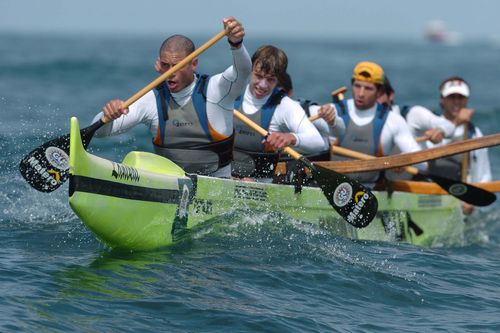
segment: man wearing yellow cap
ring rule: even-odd
[[[384,105],[377,103],[377,99],[382,93],[382,86],[384,82],[384,72],[381,66],[373,62],[363,61],[355,66],[352,77],[352,92],[353,98],[334,105],[337,113],[344,121],[346,128],[345,134],[339,137],[336,144],[349,149],[376,156],[383,156],[387,154],[396,146],[403,153],[418,151],[420,148],[404,119],[399,115],[393,112]],[[380,178],[380,172],[353,174],[358,180],[368,184],[375,184]],[[426,170],[426,163],[417,165],[418,169]],[[333,160],[344,159],[334,155]]]

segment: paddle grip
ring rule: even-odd
[[[344,86],[340,88],[333,91],[332,92],[331,94],[334,101],[339,101],[344,99],[344,94],[347,90],[348,89]],[[312,122],[322,117],[318,114],[315,115],[308,118],[310,122]]]

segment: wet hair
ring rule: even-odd
[[[451,76],[442,81],[440,85],[439,86],[439,92],[441,93],[442,90],[445,84],[450,81],[460,81],[465,83],[469,88],[470,90],[470,86],[468,82],[461,77],[457,76]]]
[[[293,89],[292,79],[288,73],[284,73],[284,74],[278,84],[280,87],[288,93]]]
[[[384,82],[382,86],[382,93],[386,94],[388,96],[395,93],[395,91],[392,86],[390,82],[390,81],[387,76],[384,76]]]
[[[283,82],[286,73],[288,62],[287,56],[283,50],[278,48],[271,45],[265,45],[258,48],[255,52],[252,57],[252,64],[253,68],[259,65],[259,69],[266,74],[275,75],[279,82]]]
[[[187,37],[182,35],[177,34],[169,37],[163,42],[160,48],[160,55],[165,52],[179,52],[187,54],[191,54],[195,50],[195,46],[191,39]]]

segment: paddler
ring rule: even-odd
[[[321,135],[325,143],[325,150],[313,156],[308,156],[309,159],[313,161],[319,161],[330,160],[330,142],[333,137],[337,137],[345,133],[345,125],[342,118],[337,117],[333,104],[334,103],[326,103],[321,105],[309,99],[300,98],[296,100],[304,110],[308,118],[315,117],[313,118],[320,117],[312,121],[313,124],[317,129]],[[282,89],[286,91],[289,97],[293,98],[293,85],[292,80],[289,74],[285,73],[283,80],[279,84]]]
[[[103,114],[114,121],[106,125],[96,133],[99,137],[120,134],[141,123],[148,127],[152,135],[155,152],[168,158],[179,165],[187,172],[226,178],[230,178],[232,153],[234,140],[233,127],[233,107],[235,99],[243,93],[251,71],[251,63],[249,55],[243,44],[245,33],[243,26],[233,17],[223,18],[223,25],[228,31],[227,40],[232,53],[232,65],[223,72],[212,76],[197,74],[198,58],[175,73],[162,84],[145,95],[127,109],[122,109],[123,101],[116,99],[108,102],[94,120],[99,119]],[[183,35],[173,35],[166,39],[161,46],[156,65],[157,70],[164,73],[196,49],[193,42]]]
[[[419,151],[420,147],[416,141],[403,117],[390,110],[387,105],[380,104],[376,100],[382,95],[384,80],[384,72],[381,66],[373,62],[364,61],[357,64],[354,68],[351,81],[353,98],[335,104],[337,115],[343,119],[346,127],[346,133],[339,137],[336,144],[348,149],[375,156],[383,156],[389,154],[394,146],[404,153]],[[373,185],[384,178],[379,171],[351,174],[349,175],[368,185]],[[346,158],[334,154],[331,160],[342,160]],[[422,163],[416,166],[422,171],[426,169],[426,163]]]
[[[401,115],[407,122],[413,135],[416,137],[421,137],[434,143],[439,143],[446,137],[451,137],[457,124],[450,122],[447,118],[440,117],[425,107],[418,105],[411,106],[407,105],[400,106],[400,105],[394,103],[395,91],[386,74],[384,77],[384,83],[382,87],[382,93],[377,102],[381,104],[386,103],[392,111]],[[465,109],[461,116],[457,121],[464,122],[470,120],[471,113],[466,114]],[[425,148],[425,144],[421,143],[422,147]]]
[[[445,137],[450,138],[453,134],[460,118],[460,123],[470,120],[471,113],[464,109],[459,118],[457,116],[457,124],[450,122],[449,120],[434,113],[430,110],[420,105],[399,105],[394,102],[395,95],[395,91],[386,73],[384,76],[384,83],[382,86],[382,93],[377,100],[378,103],[388,105],[391,111],[400,114],[405,119],[413,135],[417,138],[422,139],[419,143],[422,149],[426,149],[426,139],[436,144],[442,141]],[[394,172],[388,169],[385,174],[387,179],[392,180],[410,179],[413,177],[407,173]],[[400,154],[399,150],[396,146],[389,154]]]
[[[436,160],[429,162],[429,170],[434,174],[453,179],[462,180],[469,182],[488,182],[492,180],[491,169],[488,154],[488,150],[486,148],[477,150],[471,152],[465,156],[462,154]],[[468,108],[468,103],[470,95],[470,86],[462,77],[454,76],[444,80],[439,86],[440,96],[440,104],[443,111],[441,116],[451,122],[457,122],[461,114],[465,113],[473,113],[473,110]],[[481,130],[471,122],[467,123],[456,126],[451,138],[445,138],[438,146],[465,139],[483,137]],[[474,207],[467,203],[462,203],[463,212],[467,215],[473,213]],[[465,162],[468,170],[463,170],[468,173],[463,176],[462,171]],[[427,144],[429,148],[437,146],[429,142]]]
[[[285,51],[270,45],[266,45],[257,49],[252,58],[252,72],[250,81],[241,97],[236,100],[234,107],[270,133],[264,139],[242,122],[235,119],[235,140],[233,170],[233,176],[242,178],[251,177],[261,181],[271,181],[280,155],[280,149],[289,146],[304,154],[314,154],[325,149],[325,144],[320,134],[307,117],[300,105],[287,96],[285,91],[278,88],[278,84],[286,73],[288,61]]]

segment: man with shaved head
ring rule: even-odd
[[[180,166],[187,172],[220,177],[230,177],[233,144],[234,140],[233,125],[233,107],[235,99],[243,93],[251,71],[251,63],[249,55],[242,43],[245,34],[243,26],[233,16],[223,19],[223,23],[228,32],[228,42],[232,52],[233,64],[223,72],[212,76],[202,75],[196,72],[198,59],[193,60],[169,77],[155,89],[142,97],[126,109],[122,108],[124,101],[116,99],[109,101],[95,118],[96,120],[103,115],[114,121],[104,126],[97,132],[97,136],[108,136],[122,133],[140,123],[147,125],[153,137],[153,145],[156,153],[168,158]],[[163,74],[195,50],[195,44],[184,35],[173,35],[166,39],[161,46],[155,68]]]

